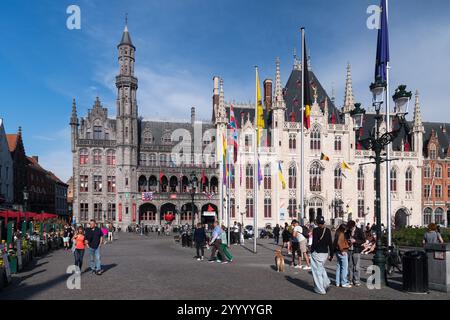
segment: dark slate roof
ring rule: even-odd
[[[154,145],[161,145],[162,138],[165,133],[171,133],[177,129],[183,129],[188,130],[191,134],[192,140],[194,136],[194,128],[190,122],[177,122],[155,121],[140,121],[140,135],[145,131],[149,130],[154,138]],[[211,123],[202,123],[202,134],[209,129],[214,129],[214,125]]]
[[[408,128],[401,131],[392,144],[392,149],[395,151],[401,151],[402,145],[406,140],[412,149],[412,135],[411,131],[413,124],[408,122]],[[362,131],[359,136],[361,140],[368,138],[375,129],[375,113],[367,113],[364,117],[364,121]],[[395,127],[390,129],[398,128],[398,124],[394,120],[393,127]],[[355,145],[357,145],[358,137],[358,133],[355,137],[356,140]],[[364,146],[361,147],[364,149]]]
[[[290,121],[292,112],[295,112],[297,122],[301,122],[301,100],[302,96],[301,89],[301,82],[302,74],[301,70],[293,69],[291,74],[284,90],[284,98],[286,105],[286,121]],[[343,123],[343,119],[341,118],[339,110],[335,106],[329,97],[318,79],[312,71],[309,71],[311,96],[313,100],[314,95],[313,86],[316,86],[318,96],[317,101],[320,107],[323,111],[325,99],[328,99],[328,112],[330,119],[327,120],[331,123],[331,118],[334,113],[336,119],[336,123]]]
[[[440,158],[446,158],[448,149],[450,145],[450,123],[438,123],[424,122],[423,124],[425,129],[425,133],[423,139],[424,156],[428,156],[427,152],[427,148],[433,129],[437,134],[439,145],[439,151],[438,153]]]
[[[126,27],[123,33],[122,38],[119,44],[119,46],[122,45],[129,45],[133,47],[134,49],[134,46],[131,40],[131,37],[128,31],[128,28]]]
[[[252,105],[246,106],[241,106],[237,105],[237,106],[233,105],[236,123],[237,128],[241,129],[243,125],[247,120],[250,115],[250,119],[251,123],[254,123],[255,111],[255,106],[250,106]],[[229,106],[227,106],[226,109],[227,115],[227,119],[229,119],[230,112],[229,110]],[[263,106],[264,110],[264,118],[267,119],[267,113],[265,108]]]

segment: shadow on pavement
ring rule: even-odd
[[[294,278],[290,276],[287,276],[285,277],[287,281],[299,287],[309,291],[312,292],[313,292],[314,287],[309,284],[309,283],[297,278]]]

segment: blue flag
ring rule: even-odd
[[[375,80],[379,79],[382,81],[387,81],[387,65],[390,59],[389,50],[389,35],[388,28],[387,11],[387,7],[386,0],[381,0],[380,9],[381,7],[380,18],[380,27],[378,31],[377,50],[376,59],[375,76]]]

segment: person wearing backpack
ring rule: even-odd
[[[300,226],[297,220],[293,220],[292,223],[293,227],[292,246],[292,264],[295,265],[295,253],[298,253],[298,265],[294,267],[298,269],[311,270],[309,258],[307,251],[307,237],[309,236],[306,231],[306,238],[305,235],[304,230],[307,231],[306,229]],[[302,269],[302,257],[306,262],[306,266]]]
[[[331,283],[328,277],[327,273],[325,269],[325,265],[327,258],[331,261],[333,258],[333,243],[332,239],[331,230],[325,226],[325,221],[323,216],[318,216],[317,221],[318,227],[313,230],[313,240],[311,248],[311,262],[312,272],[314,283],[314,292],[315,292],[324,296]]]
[[[310,235],[310,232],[308,227],[304,226],[299,226],[301,229],[301,234],[303,238],[300,242],[300,249],[302,256],[306,263],[306,266],[302,268],[304,269],[302,270],[311,270],[310,260],[308,250],[308,243]]]

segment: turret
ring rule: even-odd
[[[77,115],[76,102],[75,98],[74,100],[73,98],[72,108],[72,112],[70,120],[71,132],[71,142],[72,152],[76,152],[76,146],[78,138],[78,129],[79,123]]]
[[[421,152],[423,148],[423,135],[425,131],[424,128],[421,115],[420,100],[420,95],[418,89],[415,94],[415,103],[413,119],[413,151],[417,152]],[[419,156],[419,159],[423,158]]]

